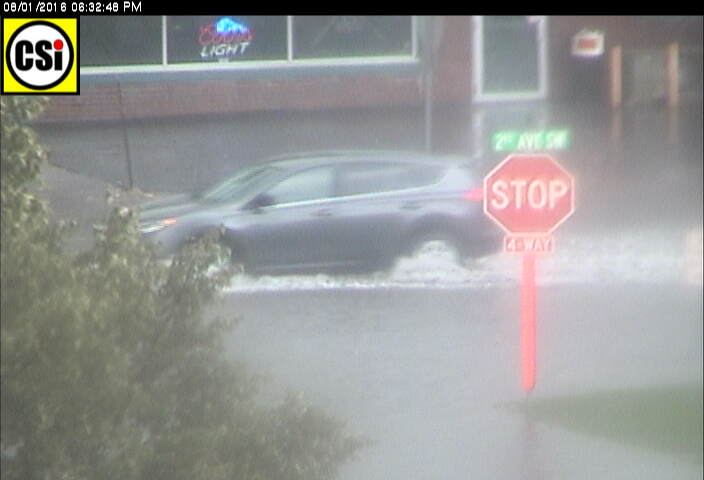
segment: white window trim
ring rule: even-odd
[[[293,47],[293,17],[289,15],[287,18],[287,59],[289,62],[293,61],[294,50]]]
[[[497,93],[484,93],[483,74],[483,46],[484,42],[483,33],[483,16],[474,16],[472,20],[473,56],[474,60],[472,68],[473,74],[473,99],[475,103],[498,101],[544,100],[547,96],[549,77],[547,56],[549,51],[548,38],[548,16],[539,16],[538,33],[539,37],[538,67],[539,88],[535,91],[509,91]]]
[[[294,59],[293,16],[287,16],[287,42],[286,59],[272,60],[256,60],[231,62],[185,63],[167,64],[167,17],[162,15],[162,58],[160,64],[105,66],[83,66],[80,70],[81,75],[99,76],[119,74],[201,72],[217,72],[263,70],[268,69],[292,69],[333,66],[345,67],[364,66],[394,66],[419,65],[418,50],[418,20],[416,16],[411,16],[411,53],[407,55],[367,56],[328,58]]]
[[[166,61],[168,52],[167,35],[167,17],[162,15],[162,67],[166,67],[167,65]]]
[[[323,204],[333,204],[347,202],[353,200],[375,200],[396,199],[399,193],[419,193],[435,186],[439,185],[442,181],[442,179],[434,183],[417,187],[410,187],[391,190],[385,190],[380,192],[364,193],[338,196],[334,197],[323,197],[316,199],[281,203],[267,206],[261,208],[269,208],[273,209],[290,207],[307,206]]]
[[[441,184],[445,176],[441,176],[437,181],[424,185],[413,187],[400,188],[391,190],[386,190],[378,192],[374,192],[354,194],[331,197],[323,197],[318,199],[290,202],[276,204],[261,208],[274,208],[297,206],[305,206],[321,204],[332,204],[346,202],[353,200],[375,200],[396,199],[399,193],[407,194],[420,193]],[[458,195],[463,192],[457,192]]]

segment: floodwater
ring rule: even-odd
[[[589,234],[555,235],[555,252],[538,254],[536,281],[538,286],[565,285],[599,285],[607,288],[611,285],[638,285],[701,284],[702,259],[701,246],[702,230],[695,228],[666,230],[652,227],[648,229],[624,229],[612,234]],[[474,261],[465,268],[454,264],[447,251],[439,250],[427,252],[414,258],[401,259],[392,271],[363,275],[296,275],[251,277],[244,275],[235,276],[225,291],[229,293],[271,291],[338,289],[413,288],[470,288],[485,289],[499,287],[515,287],[520,284],[521,272],[520,254],[500,252]]]
[[[576,179],[576,211],[555,233],[555,251],[537,259],[537,384],[529,394],[521,389],[519,332],[521,255],[498,252],[462,269],[449,262],[440,251],[401,261],[392,272],[369,275],[234,277],[214,313],[241,318],[228,341],[228,355],[268,377],[262,392],[263,401],[275,400],[287,391],[301,392],[308,401],[347,422],[348,430],[368,436],[374,443],[343,469],[343,480],[382,479],[697,479],[702,478],[702,111],[701,104],[670,110],[657,106],[631,107],[615,112],[591,106],[561,108],[545,105],[477,106],[465,119],[466,133],[458,138],[436,137],[437,150],[483,155],[476,168],[487,173],[505,155],[489,151],[491,133],[497,130],[568,128],[574,141],[570,149],[552,153]],[[60,217],[81,216],[85,234],[100,215],[104,184],[54,171],[60,182],[47,181],[49,198]],[[91,150],[75,142],[62,152]],[[144,140],[142,153],[148,158],[150,143]],[[53,151],[61,157],[63,145],[53,144]]]
[[[343,479],[644,479],[697,479],[702,477],[702,184],[701,129],[674,132],[665,113],[657,117],[613,117],[601,124],[592,118],[565,118],[576,140],[572,151],[554,153],[577,181],[577,211],[555,234],[555,251],[537,257],[537,386],[529,393],[522,391],[519,336],[521,255],[501,252],[479,260],[466,269],[456,266],[440,250],[400,261],[392,272],[369,275],[233,277],[221,312],[239,312],[242,321],[228,343],[231,357],[248,362],[269,377],[263,395],[272,399],[290,390],[346,420],[350,429],[368,436],[374,443],[343,470]],[[542,126],[559,126],[548,114]],[[493,113],[495,123],[507,117]],[[491,123],[489,113],[479,123]]]
[[[471,478],[526,479],[655,478],[702,478],[702,304],[700,287],[673,285],[573,285],[538,287],[537,320],[537,383],[528,395],[522,391],[519,337],[519,293],[517,288],[391,288],[253,292],[228,295],[218,314],[238,314],[242,320],[228,342],[229,355],[267,376],[263,398],[280,398],[286,392],[301,393],[308,401],[347,421],[348,430],[368,436],[375,443],[344,469],[344,479]]]

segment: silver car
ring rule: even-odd
[[[501,247],[501,231],[483,215],[481,178],[472,168],[468,159],[401,152],[312,152],[279,157],[244,169],[219,184],[195,194],[172,197],[143,205],[140,228],[145,236],[156,243],[161,254],[173,254],[187,242],[214,228],[225,227],[222,239],[231,250],[233,260],[250,272],[259,273],[377,270],[390,267],[396,259],[423,248],[430,242],[439,243],[452,251],[458,261],[495,252]]]

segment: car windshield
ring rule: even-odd
[[[245,169],[223,181],[198,192],[194,193],[193,197],[199,201],[215,203],[237,200],[245,198],[253,192],[277,171],[277,168],[257,166],[252,168]]]

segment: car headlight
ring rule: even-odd
[[[163,220],[156,222],[151,222],[140,225],[139,229],[141,233],[152,233],[160,231],[169,226],[173,225],[177,223],[177,219],[173,218]]]

